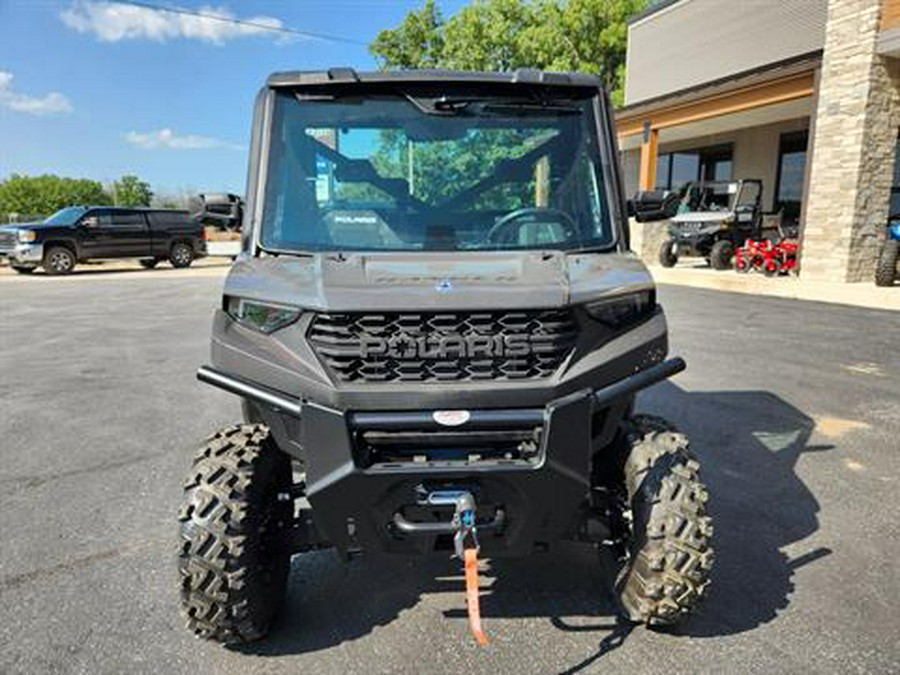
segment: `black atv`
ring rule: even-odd
[[[735,249],[743,245],[748,238],[760,239],[762,220],[761,202],[762,198],[762,182],[754,178],[734,181],[690,183],[681,190],[677,206],[670,192],[664,208],[648,208],[653,198],[644,197],[636,201],[636,218],[640,221],[658,220],[662,216],[670,218],[669,237],[660,245],[659,262],[664,267],[673,267],[681,256],[697,256],[705,258],[714,270],[723,270],[732,268]]]
[[[713,558],[706,492],[686,437],[663,419],[633,413],[636,394],[684,369],[681,358],[667,358],[667,326],[650,274],[630,252],[610,102],[595,77],[521,70],[504,74],[406,71],[368,73],[336,70],[273,74],[257,99],[242,253],[230,271],[213,325],[211,365],[200,368],[198,379],[241,397],[245,420],[211,435],[199,450],[185,485],[179,554],[183,619],[196,635],[224,642],[246,642],[266,635],[283,602],[292,554],[332,547],[344,557],[381,552],[404,555],[451,553],[465,562],[470,618],[478,637],[477,556],[522,556],[555,551],[563,539],[611,549],[620,568],[617,587],[623,613],[634,621],[669,625],[693,609],[705,591]]]

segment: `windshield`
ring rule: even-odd
[[[290,93],[277,94],[266,179],[261,240],[264,249],[294,251],[343,250],[425,251],[440,250],[580,249],[610,246],[614,239],[604,193],[593,103],[591,96],[540,103],[538,99],[430,96],[407,93],[392,95],[374,95],[303,100]]]
[[[58,225],[73,225],[86,210],[84,207],[68,207],[60,210],[47,218],[43,221],[45,224]]]

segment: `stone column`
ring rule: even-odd
[[[815,122],[801,258],[801,279],[830,281],[867,281],[871,279],[887,220],[895,149],[900,121],[900,69],[896,60],[879,55],[876,49],[883,0],[829,0],[828,16]]]

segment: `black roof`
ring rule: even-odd
[[[86,210],[100,209],[126,211],[155,212],[188,213],[190,212],[185,209],[176,209],[160,208],[140,206],[124,206],[102,205],[74,205],[66,208],[80,208]]]
[[[488,83],[535,84],[586,87],[601,87],[600,80],[596,76],[574,72],[560,73],[521,68],[510,72],[479,72],[444,70],[440,69],[367,71],[358,72],[351,67],[337,67],[319,71],[294,71],[274,73],[266,81],[269,87],[284,87],[363,83],[428,83],[439,81],[462,83]]]

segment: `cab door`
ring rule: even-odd
[[[150,236],[148,224],[144,213],[140,211],[124,209],[111,209],[104,238],[109,244],[104,257],[142,257],[150,254]]]
[[[111,223],[110,209],[91,209],[82,216],[76,225],[77,237],[81,252],[81,258],[99,258],[108,257],[109,252],[113,250],[113,235],[110,227]]]

